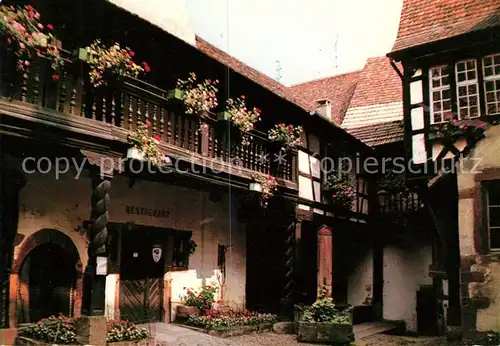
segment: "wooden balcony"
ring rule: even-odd
[[[201,123],[197,117],[185,114],[180,103],[168,99],[167,91],[134,78],[124,78],[95,89],[89,82],[86,65],[68,55],[67,61],[59,79],[54,80],[48,61],[43,58],[36,58],[23,74],[15,68],[15,59],[4,52],[0,75],[0,114],[8,115],[27,121],[34,121],[51,127],[102,139],[123,143],[122,148],[126,151],[127,133],[136,129],[138,123],[147,121],[151,122],[151,134],[158,134],[161,138],[160,149],[168,156],[219,171],[248,178],[255,172],[270,174],[280,179],[280,184],[296,190],[296,153],[287,152],[278,163],[275,156],[279,151],[279,147],[265,138],[265,134],[256,132],[250,134],[250,145],[237,144],[232,146],[224,145],[224,126],[212,116],[203,117]]]

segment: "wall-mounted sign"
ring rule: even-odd
[[[152,256],[155,263],[158,263],[160,260],[162,256],[162,248],[160,244],[155,244],[152,249]]]
[[[96,275],[107,275],[107,257],[102,257],[100,256],[96,258],[97,262],[96,273]]]
[[[170,215],[169,211],[161,209],[148,208],[133,206],[126,206],[125,209],[126,213],[132,215],[150,216],[153,217],[166,218]]]

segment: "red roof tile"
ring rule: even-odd
[[[196,48],[213,59],[216,60],[257,84],[274,93],[283,99],[293,103],[304,110],[310,112],[316,109],[311,108],[309,103],[303,99],[293,94],[287,87],[280,83],[231,56],[197,36],[196,39]]]
[[[402,101],[402,82],[397,73],[390,64],[390,58],[385,57],[374,57],[368,59],[363,69],[356,89],[350,103],[350,108],[356,107],[383,104]]]
[[[404,136],[404,132],[403,125],[401,121],[395,121],[391,122],[387,122],[349,129],[347,131],[360,140],[366,144],[370,146],[375,146],[397,142],[403,140]]]
[[[332,119],[336,124],[340,124],[344,117],[350,101],[353,95],[360,76],[361,71],[356,71],[335,76],[323,78],[291,86],[290,89],[294,94],[307,100],[312,109],[316,109],[316,101],[328,99],[331,103],[331,111]]]
[[[424,44],[449,38],[459,35],[495,26],[500,26],[500,0],[404,0],[402,10],[397,38],[392,50],[393,52]]]

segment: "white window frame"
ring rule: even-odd
[[[430,103],[430,123],[433,124],[438,124],[443,123],[447,120],[444,119],[444,115],[442,116],[442,120],[438,122],[434,120],[434,103],[433,94],[436,90],[437,91],[441,92],[446,90],[450,90],[450,95],[451,93],[451,85],[450,83],[445,86],[442,85],[438,87],[433,87],[432,81],[433,83],[432,71],[433,69],[447,67],[449,68],[449,66],[445,64],[441,65],[439,65],[430,67],[429,72],[429,83],[430,99],[429,97]],[[450,80],[453,77],[449,74],[448,75]],[[441,79],[443,75],[440,75]],[[451,102],[452,98],[450,98]],[[450,111],[451,113],[451,108]]]
[[[477,59],[464,59],[456,62],[455,65],[455,74],[454,76],[456,84],[456,88],[455,93],[456,93],[457,109],[457,116],[459,120],[463,119],[460,113],[460,102],[459,87],[467,87],[471,85],[476,85],[476,93],[475,95],[477,100],[476,104],[477,112],[477,116],[471,117],[469,118],[475,118],[480,117],[480,98],[479,91],[478,78]],[[458,64],[463,63],[467,64],[469,62],[473,62],[474,66],[475,79],[467,80],[459,82],[458,77],[459,73],[458,68]],[[469,103],[469,97],[474,95],[467,94],[467,99]],[[469,71],[466,66],[465,74]],[[467,107],[471,108],[469,105]]]
[[[494,58],[500,56],[500,52],[495,54],[485,55],[482,59],[482,64],[483,68],[482,69],[484,84],[484,100],[486,115],[496,115],[500,114],[500,105],[497,112],[495,113],[488,114],[488,109],[487,94],[486,83],[489,82],[494,82],[498,80],[500,80],[500,74],[496,74],[494,70],[495,64],[493,60],[493,72],[494,74],[491,76],[486,76],[486,69],[485,62],[486,58],[492,58],[494,61]],[[499,98],[495,95],[495,101],[496,103],[500,103],[500,98]],[[495,89],[495,93],[500,92],[500,90]]]

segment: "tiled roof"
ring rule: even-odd
[[[362,71],[359,81],[349,107],[356,107],[388,103],[402,101],[402,81],[390,63],[390,59],[384,56],[382,57],[374,57],[368,59]]]
[[[233,57],[204,40],[198,36],[196,38],[196,45],[197,49],[213,59],[218,61],[229,68],[274,93],[283,99],[295,104],[308,112],[316,110],[311,108],[309,103],[303,99],[293,94],[287,87],[262,73],[252,68],[244,63]]]
[[[385,57],[376,57],[368,59],[362,71],[355,91],[342,123],[342,128],[350,128],[385,122],[389,122],[403,119],[402,92],[402,82],[397,73],[390,64],[389,58]]]
[[[331,111],[332,119],[336,124],[340,124],[344,118],[345,114],[355,90],[361,71],[356,71],[335,76],[323,78],[291,86],[290,89],[294,94],[307,100],[311,108],[316,108],[316,101],[321,100],[329,100],[331,103]]]
[[[500,26],[500,0],[404,0],[402,10],[397,38],[392,50],[393,52],[424,44],[449,38],[463,34],[495,26]]]
[[[377,146],[402,141],[404,137],[404,130],[401,121],[394,121],[392,122],[387,122],[349,129],[347,131],[366,144],[370,146]]]
[[[347,129],[374,124],[395,121],[403,119],[403,102],[393,102],[391,103],[379,104],[357,107],[351,107],[347,110],[346,115],[341,127]]]

